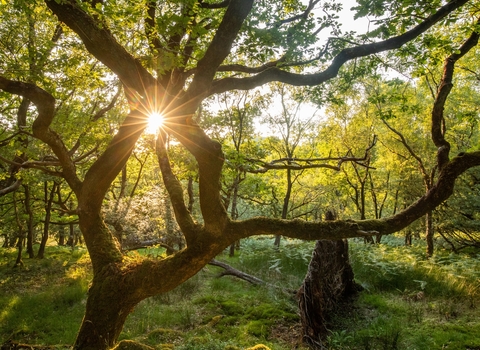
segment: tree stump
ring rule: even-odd
[[[332,315],[336,310],[340,303],[344,302],[357,293],[361,288],[354,280],[354,275],[349,260],[347,240],[329,241],[331,240],[321,240],[316,242],[315,246],[305,279],[297,294],[303,331],[303,341],[314,349],[325,349],[324,345],[324,341],[328,333],[329,324]],[[331,213],[325,217],[329,220]]]

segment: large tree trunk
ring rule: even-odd
[[[99,212],[81,212],[79,216],[80,227],[85,236],[90,238],[86,240],[93,266],[94,278],[88,292],[85,314],[73,349],[99,350],[108,349],[114,346],[122,329],[126,318],[138,301],[134,303],[134,282],[128,276],[131,269],[122,264],[123,258],[117,241],[105,225]]]
[[[88,292],[85,315],[74,345],[74,349],[90,350],[104,350],[109,349],[115,345],[128,315],[139,302],[151,296],[171,290],[198,272],[197,271],[228,245],[224,243],[220,247],[210,248],[210,243],[205,249],[207,262],[198,258],[199,252],[195,249],[185,249],[172,255],[166,259],[153,260],[140,258],[132,260],[125,258],[120,249],[120,245],[112,233],[104,223],[100,213],[82,211],[79,215],[80,228],[83,234],[91,257],[94,276],[93,282]]]
[[[109,349],[114,346],[122,330],[125,320],[137,303],[130,300],[128,290],[122,285],[126,282],[121,282],[121,274],[118,270],[118,266],[112,265],[104,268],[103,273],[96,275],[89,291],[84,318],[75,342],[74,349],[90,350],[98,350]]]

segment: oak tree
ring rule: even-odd
[[[200,0],[131,2],[125,1],[30,0],[9,6],[10,14],[18,23],[25,13],[34,13],[28,26],[15,26],[15,35],[28,41],[28,33],[42,33],[31,50],[26,50],[2,21],[4,52],[10,50],[14,59],[7,55],[0,74],[1,97],[17,108],[21,99],[30,101],[28,136],[47,152],[48,158],[9,160],[21,168],[34,166],[65,180],[75,194],[79,223],[93,265],[93,280],[89,290],[85,314],[74,347],[78,349],[108,349],[115,345],[127,316],[142,299],[171,290],[195,274],[218,254],[235,241],[249,236],[271,234],[312,240],[356,237],[395,233],[440,204],[451,195],[456,178],[471,167],[480,165],[480,151],[473,150],[451,158],[449,145],[442,132],[444,106],[450,91],[455,63],[478,39],[477,26],[470,27],[468,42],[446,62],[444,75],[431,116],[432,136],[438,155],[438,177],[428,192],[396,215],[379,219],[351,221],[313,222],[256,217],[236,222],[229,217],[222,202],[220,181],[224,160],[221,144],[211,139],[195,121],[195,113],[205,98],[232,90],[246,90],[274,82],[300,86],[319,86],[335,78],[345,63],[399,48],[416,40],[436,25],[447,29],[458,18],[471,24],[475,11],[473,0],[452,0],[442,6],[440,1],[389,1],[359,2],[358,16],[378,16],[382,20],[375,32],[356,38],[351,34],[342,37],[336,17],[340,4],[325,2],[230,0],[210,2]],[[153,112],[161,112],[165,121],[156,141],[156,155],[178,224],[186,242],[185,248],[163,259],[131,258],[123,252],[115,235],[105,223],[101,211],[105,195],[125,165],[147,124],[148,115]],[[166,144],[168,134],[181,143],[196,160],[199,174],[199,198],[202,221],[194,221],[184,199],[184,189],[172,169]],[[130,111],[123,107],[96,118],[112,99],[119,86],[111,82],[118,79],[123,87]],[[110,126],[112,131],[108,136],[96,132],[100,125]],[[35,64],[34,77],[22,73],[29,64]],[[53,40],[56,28],[62,28],[62,39]],[[19,50],[11,49],[10,42],[20,45]],[[45,49],[54,47],[47,56]]]

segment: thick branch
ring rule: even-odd
[[[435,145],[438,149],[437,158],[438,165],[440,169],[448,162],[449,156],[450,146],[449,142],[445,140],[443,127],[444,115],[443,113],[446,100],[453,86],[453,75],[456,62],[477,45],[480,33],[475,30],[459,49],[458,52],[451,55],[445,60],[444,67],[444,71],[437,93],[432,112],[432,128],[431,126],[432,139]],[[480,22],[480,18],[476,24],[477,28]]]
[[[80,8],[75,0],[58,1],[54,0],[45,0],[47,5],[57,17],[75,32],[80,37],[88,51],[108,67],[120,78],[122,82],[139,92],[142,95],[146,95],[146,90],[150,87],[156,85],[156,81],[150,73],[129,53],[117,42],[104,23],[100,24],[93,18]]]
[[[207,3],[203,1],[200,1],[200,6],[201,8],[212,9],[226,8],[230,3],[230,0],[225,0],[218,3]]]
[[[397,49],[406,43],[414,39],[426,31],[449,14],[464,5],[469,0],[452,0],[442,7],[434,14],[412,29],[398,36],[379,42],[361,45],[342,50],[333,60],[329,67],[320,73],[312,74],[299,74],[286,72],[278,68],[272,68],[255,76],[246,78],[227,78],[219,80],[213,84],[207,95],[228,91],[234,89],[245,90],[252,89],[261,85],[275,81],[297,86],[314,86],[325,82],[333,78],[337,75],[340,68],[347,62],[354,59],[390,50]]]
[[[85,185],[82,199],[89,203],[89,207],[99,209],[105,194],[113,181],[127,161],[137,141],[147,124],[147,119],[145,115],[138,111],[132,111],[125,119],[116,135],[113,138],[107,148],[89,169],[85,176],[84,183]]]
[[[270,68],[278,66],[281,63],[285,60],[286,56],[283,56],[283,57],[275,61],[268,62],[260,66],[256,67],[250,67],[239,64],[235,64],[225,65],[220,66],[217,71],[220,72],[234,72],[254,74],[262,72]]]
[[[346,238],[370,236],[380,234],[384,235],[396,232],[406,227],[411,223],[435,208],[448,198],[453,192],[455,180],[464,172],[470,168],[480,165],[480,150],[453,158],[440,173],[437,183],[422,197],[403,211],[393,216],[387,218],[374,220],[311,222],[300,220],[282,220],[271,218],[258,217],[239,222],[232,221],[227,228],[228,235],[232,241],[256,235],[279,235],[308,240],[329,239],[333,240]]]
[[[237,36],[240,29],[245,19],[250,12],[253,4],[253,0],[231,0],[227,10],[212,41],[205,53],[203,58],[198,63],[197,68],[197,72],[188,90],[190,97],[194,98],[201,94],[203,95],[210,87],[212,81],[219,66],[230,53],[232,45]]]
[[[419,200],[404,211],[389,218],[376,220],[307,222],[302,220],[284,220],[269,218],[255,218],[240,222],[232,221],[225,228],[223,235],[216,237],[200,232],[195,237],[194,244],[165,259],[159,260],[145,260],[134,269],[127,270],[127,274],[121,277],[136,289],[136,293],[128,294],[133,297],[138,296],[142,298],[170,290],[196,273],[213,259],[219,253],[239,238],[265,234],[279,234],[290,237],[309,240],[328,239],[336,240],[344,238],[369,236],[379,234],[386,234],[395,232],[405,227],[450,196],[455,179],[466,170],[472,167],[480,165],[480,151],[454,158],[442,171],[437,184]],[[173,276],[168,274],[169,278],[164,278],[166,271],[177,271]],[[137,276],[143,276],[141,282],[137,281]]]
[[[4,188],[0,189],[0,196],[2,196],[15,191],[19,188],[22,183],[22,179],[18,179],[10,185]]]
[[[33,135],[37,138],[49,145],[57,157],[63,168],[63,175],[71,187],[76,192],[80,190],[81,182],[77,176],[75,164],[70,158],[68,150],[58,134],[49,128],[52,122],[55,114],[55,99],[51,94],[33,84],[10,80],[0,76],[0,88],[10,93],[23,96],[27,98],[34,103],[37,108],[38,115],[32,125]]]
[[[185,205],[183,188],[181,184],[175,176],[171,168],[169,159],[165,145],[165,133],[161,132],[158,136],[156,142],[156,151],[159,165],[162,173],[162,177],[166,188],[169,194],[175,214],[176,220],[185,237],[188,246],[191,242],[196,232],[197,226],[193,220],[190,213]]]

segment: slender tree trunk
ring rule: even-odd
[[[54,182],[49,196],[48,195],[48,182],[46,181],[44,182],[45,204],[45,218],[44,222],[43,233],[37,256],[38,259],[43,259],[44,255],[45,247],[47,243],[49,235],[49,231],[51,214],[51,210],[54,197],[56,190],[56,185]]]
[[[291,195],[293,185],[291,169],[287,169],[287,190],[284,198],[282,210],[282,214],[281,218],[283,219],[287,219],[288,211]],[[274,246],[278,248],[279,248],[281,239],[281,235],[276,235],[275,237]]]
[[[230,214],[232,220],[236,220],[238,218],[237,207],[238,196],[238,192],[240,181],[240,174],[237,174],[236,179],[235,177],[232,198],[231,210]],[[230,245],[229,252],[229,256],[232,257],[235,255],[236,242],[235,242]]]
[[[65,229],[64,225],[59,225],[59,236],[58,245],[60,246],[64,246],[65,244]]]
[[[6,234],[1,235],[4,237],[4,241],[2,245],[2,248],[7,248],[9,245],[9,236]]]
[[[357,176],[359,180],[360,184],[359,202],[360,212],[360,220],[365,220],[366,218],[366,211],[365,190],[365,185],[366,175],[365,178],[360,178],[359,174],[357,172]],[[368,236],[364,238],[364,242],[366,243],[373,244],[375,243],[374,239],[372,236]]]
[[[171,203],[170,198],[165,190],[164,197],[165,208],[166,234],[166,241],[169,248],[167,248],[166,253],[167,255],[171,255],[175,253],[176,249],[174,246],[176,240],[175,233],[175,223]]]
[[[71,222],[69,225],[69,237],[67,243],[67,245],[72,247],[72,249],[75,245],[75,241],[74,226]]]
[[[18,235],[16,236],[11,239],[10,240],[9,247],[12,248],[17,246],[18,240],[21,238]]]
[[[27,253],[29,256],[29,258],[34,258],[35,254],[34,253],[33,246],[34,236],[33,213],[31,205],[31,202],[30,189],[28,185],[23,185],[25,192],[25,199],[24,203],[25,211],[28,215],[27,228],[26,242],[27,246]]]
[[[433,256],[434,250],[434,233],[433,226],[432,211],[428,211],[425,217],[426,230],[427,254],[428,258],[429,257]]]
[[[15,266],[23,265],[22,259],[22,255],[24,240],[24,228],[19,215],[16,197],[16,191],[14,191],[13,194],[13,204],[16,222],[18,227],[19,232],[17,238],[12,240],[11,243],[12,248],[13,246],[14,241],[16,245],[18,249],[18,251],[17,258],[14,266],[17,267]]]
[[[405,246],[411,246],[412,244],[412,232],[410,228],[407,228],[405,235]]]
[[[23,247],[24,243],[24,234],[20,232],[17,244],[18,251],[16,261],[14,266],[16,267],[19,266],[23,265],[22,256]]]

